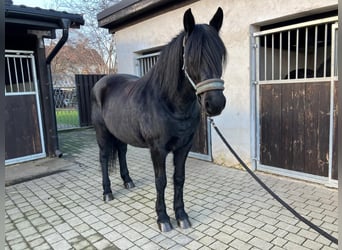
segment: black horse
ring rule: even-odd
[[[99,80],[92,89],[92,118],[100,151],[100,161],[102,172],[103,190],[104,200],[109,201],[113,199],[108,172],[108,166],[113,154],[117,152],[120,166],[120,173],[126,188],[131,188],[135,186],[129,175],[126,160],[127,144],[139,147],[149,147],[153,164],[157,194],[156,206],[157,220],[160,230],[164,232],[173,229],[167,214],[164,197],[164,192],[167,184],[166,173],[166,157],[169,152],[174,152],[174,210],[178,224],[182,229],[191,227],[187,214],[184,210],[183,189],[185,178],[185,162],[192,145],[194,135],[200,120],[200,105],[209,116],[219,115],[225,106],[226,100],[223,94],[224,83],[221,79],[222,69],[226,59],[226,49],[218,34],[222,25],[223,17],[223,10],[219,8],[209,24],[196,25],[190,9],[185,12],[183,20],[185,30],[178,35],[163,49],[157,62],[149,72],[141,78],[131,75],[119,74],[106,76]]]

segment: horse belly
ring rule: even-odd
[[[121,141],[127,144],[138,147],[147,147],[145,140],[141,134],[137,125],[131,122],[128,122],[127,115],[125,116],[117,117],[112,117],[111,119],[107,119],[107,121],[105,121],[106,125],[106,126],[112,135]]]

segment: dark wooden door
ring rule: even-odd
[[[261,164],[315,175],[327,177],[329,169],[329,135],[330,113],[330,82],[320,82],[314,83],[309,83],[264,84],[260,86],[260,160]],[[332,176],[333,179],[337,179],[337,164],[336,159],[337,145],[336,141],[337,135],[337,112],[335,112],[334,133],[334,146]],[[337,110],[337,92],[335,88],[335,106],[334,110]]]
[[[5,58],[6,58],[5,71],[5,111],[4,115],[5,125],[5,156],[6,164],[10,164],[33,159],[41,158],[46,156],[45,149],[44,140],[39,101],[35,63],[33,52],[29,51],[6,51]]]
[[[41,136],[39,128],[39,124],[36,99],[35,95],[14,95],[5,97],[5,159],[7,160],[26,156],[35,155],[43,152],[41,141]]]

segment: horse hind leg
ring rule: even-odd
[[[109,177],[109,161],[111,157],[113,154],[113,150],[115,150],[115,146],[113,141],[113,137],[105,127],[104,124],[97,124],[95,123],[94,125],[96,133],[96,136],[99,148],[99,159],[101,167],[102,178],[103,194],[103,200],[106,202],[110,201],[114,199],[111,188],[111,183]]]
[[[127,165],[126,157],[127,149],[127,144],[124,143],[120,141],[120,142],[117,143],[118,147],[118,153],[120,168],[120,174],[124,184],[124,186],[126,189],[130,189],[135,187],[135,185],[130,176],[129,173]]]

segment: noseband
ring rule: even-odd
[[[183,43],[183,65],[182,70],[183,70],[186,77],[195,90],[196,91],[196,95],[198,96],[205,92],[213,90],[224,90],[224,82],[222,79],[216,78],[209,79],[202,81],[197,84],[194,82],[188,73],[186,68],[185,53],[185,42],[186,40],[184,36]]]

